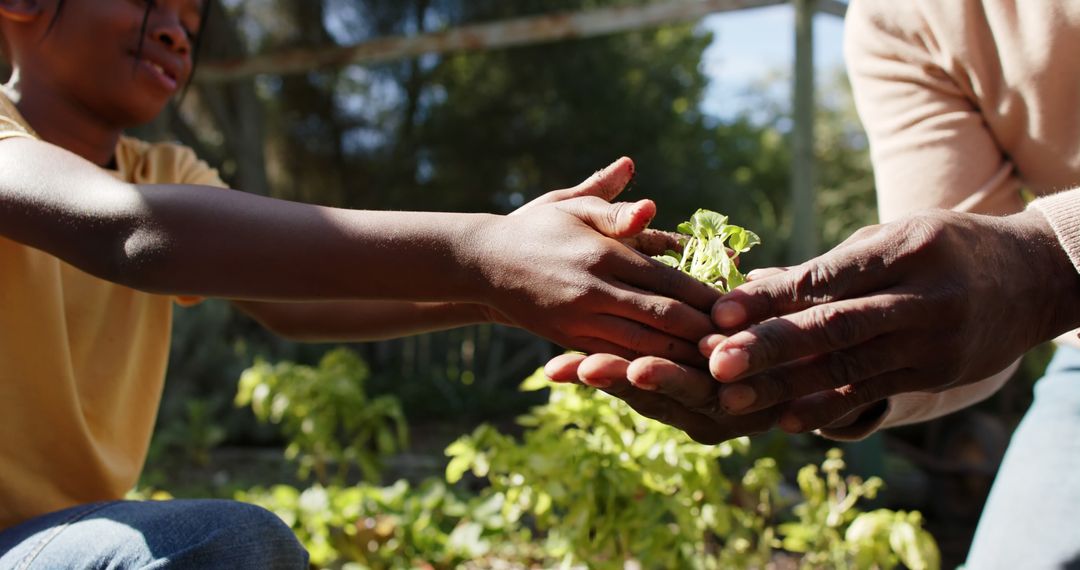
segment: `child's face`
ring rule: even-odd
[[[151,121],[187,82],[192,66],[192,36],[200,30],[201,0],[66,0],[59,18],[52,29],[44,34],[58,6],[56,0],[35,0],[44,8],[30,24],[39,31],[29,30],[22,35],[20,45],[15,48],[16,38],[11,38],[14,62],[25,85],[54,90],[56,95],[73,99],[111,126],[121,129]]]

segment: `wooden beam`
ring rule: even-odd
[[[314,69],[336,67],[353,64],[369,64],[430,54],[487,50],[591,37],[657,26],[669,23],[696,20],[710,14],[784,4],[789,0],[671,0],[640,5],[612,7],[569,13],[548,14],[459,27],[439,32],[416,35],[381,38],[352,45],[293,50],[238,59],[201,63],[195,78],[196,82],[216,82],[236,80],[259,75],[282,75],[308,72]]]
[[[842,18],[846,17],[846,12],[848,8],[848,3],[837,0],[817,0],[815,8],[817,12],[833,15]]]

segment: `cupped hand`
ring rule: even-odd
[[[719,296],[714,290],[660,263],[619,240],[663,242],[663,236],[642,233],[655,214],[655,205],[648,199],[632,203],[609,203],[628,183],[634,171],[630,159],[621,159],[575,188],[549,193],[514,212],[482,227],[473,238],[477,256],[472,262],[484,278],[484,299],[502,322],[525,328],[571,349],[615,354],[630,358],[645,354],[662,355],[677,361],[705,363],[696,346],[698,339],[716,330],[708,316],[708,310]]]
[[[699,443],[714,444],[738,437],[762,433],[774,427],[782,410],[778,407],[740,416],[727,415],[721,408],[717,393],[721,386],[704,370],[657,357],[642,357],[631,361],[612,354],[597,354],[587,355],[570,353],[558,356],[549,361],[545,367],[545,375],[557,382],[580,382],[599,389],[624,401],[639,414],[682,430]]]
[[[923,391],[940,391],[982,380],[1006,368],[1030,348],[1080,324],[1080,279],[1041,213],[1031,211],[1003,218],[930,210],[887,224],[862,229],[835,249],[802,265],[756,278],[721,299],[712,310],[713,320],[727,335],[704,338],[701,347],[710,354],[709,372],[724,385],[719,392],[723,410],[733,414],[753,414],[782,405],[786,408],[779,425],[788,432],[803,432],[853,420],[859,412],[899,393]]]

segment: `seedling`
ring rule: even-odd
[[[740,254],[747,252],[754,246],[762,243],[758,235],[741,227],[728,224],[728,217],[710,210],[700,209],[689,220],[678,225],[676,230],[687,237],[682,253],[670,250],[654,258],[726,293],[745,282],[745,278],[738,268],[736,262]]]

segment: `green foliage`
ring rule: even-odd
[[[740,254],[749,251],[752,247],[762,242],[756,234],[741,227],[728,224],[728,217],[710,210],[700,209],[689,220],[678,225],[678,232],[688,237],[682,252],[670,251],[660,256],[655,256],[658,260],[724,292],[728,292],[745,282],[745,278],[738,268],[736,262]]]
[[[840,451],[832,450],[821,467],[805,466],[797,477],[801,501],[791,510],[791,501],[783,498],[785,485],[776,460],[766,457],[747,465],[750,441],[743,437],[714,446],[698,445],[680,431],[635,414],[620,401],[579,386],[558,385],[551,389],[549,402],[518,419],[524,430],[519,440],[485,424],[447,447],[446,480],[428,480],[415,488],[402,480],[388,488],[365,484],[349,487],[316,485],[304,490],[282,485],[239,493],[236,498],[258,504],[278,513],[309,549],[315,566],[331,568],[374,568],[492,566],[499,564],[532,567],[587,565],[591,568],[623,568],[631,560],[646,568],[758,568],[768,566],[782,551],[802,554],[802,568],[891,569],[901,562],[913,570],[934,570],[940,566],[934,539],[922,529],[920,514],[878,510],[861,514],[858,501],[874,497],[882,481],[843,477]],[[322,374],[357,369],[358,359],[339,351],[320,368]],[[314,396],[309,390],[282,401],[267,395],[259,406],[313,410],[300,398]],[[487,485],[479,494],[457,494],[447,485],[461,482],[468,472]],[[551,386],[539,370],[522,384],[523,391],[538,391]],[[781,523],[793,511],[795,520]]]
[[[331,462],[337,463],[338,469],[332,480],[343,482],[350,465],[357,465],[368,480],[378,481],[381,466],[380,459],[403,448],[407,438],[406,422],[398,401],[390,396],[370,398],[364,389],[369,375],[368,366],[357,356],[344,348],[327,353],[316,368],[284,362],[273,365],[260,360],[242,373],[235,401],[237,406],[250,406],[260,420],[280,424],[289,441],[285,456],[299,459],[300,475],[304,479],[313,471],[318,482],[326,484],[332,481],[328,470]]]
[[[429,480],[416,488],[401,480],[388,488],[363,484],[351,487],[324,487],[317,485],[302,491],[292,487],[280,485],[267,489],[257,488],[237,495],[237,499],[257,504],[274,512],[294,530],[311,555],[312,565],[323,567],[388,569],[432,566],[440,568],[451,568],[461,563],[495,555],[513,545],[517,557],[530,551],[526,531],[506,527],[497,505],[490,499],[461,499],[441,480]]]
[[[555,559],[586,561],[595,568],[622,568],[626,560],[636,557],[646,567],[714,567],[721,561],[739,568],[761,560],[768,547],[753,530],[762,526],[755,513],[730,505],[733,485],[720,469],[719,459],[744,450],[749,443],[744,438],[715,446],[698,445],[679,431],[628,412],[621,402],[579,387],[555,387],[548,404],[519,419],[527,429],[520,443],[486,425],[448,447],[447,481],[456,482],[467,469],[491,482],[490,492],[504,495],[503,514],[511,524],[528,519],[545,535],[545,551]],[[540,371],[523,385],[527,390],[541,387],[544,380]],[[779,479],[764,474],[756,480],[766,482]]]
[[[548,556],[566,561],[588,562],[592,568],[622,568],[627,560],[635,559],[645,567],[714,568],[762,567],[771,560],[776,547],[805,554],[802,567],[892,568],[898,558],[911,568],[938,568],[935,543],[921,527],[919,515],[880,510],[861,516],[856,505],[861,498],[873,498],[882,482],[839,475],[844,466],[838,450],[831,451],[822,468],[827,478],[819,478],[816,465],[802,468],[797,481],[804,500],[794,510],[798,521],[776,525],[785,505],[779,498],[781,475],[774,460],[762,457],[743,473],[733,472],[729,458],[749,452],[748,439],[737,439],[715,446],[698,445],[680,431],[634,414],[624,403],[579,386],[554,386],[550,402],[519,419],[526,430],[519,442],[485,425],[448,447],[447,481],[456,482],[467,471],[489,480],[491,493],[504,496],[503,513],[510,523],[527,520],[546,535],[544,548]],[[527,391],[547,387],[541,370],[522,384]],[[867,530],[870,522],[892,515],[885,535]],[[861,521],[848,536],[843,533],[856,521]]]
[[[801,569],[832,568],[837,570],[879,568],[886,570],[896,567],[901,561],[910,570],[935,570],[940,568],[940,556],[936,543],[923,527],[920,513],[894,512],[884,508],[863,514],[856,506],[861,498],[873,499],[883,484],[879,478],[873,477],[865,481],[856,476],[843,477],[841,473],[845,466],[840,450],[832,449],[819,470],[816,465],[808,465],[799,470],[797,481],[804,500],[793,509],[798,521],[781,524],[778,529],[783,536],[783,549],[804,554]]]

